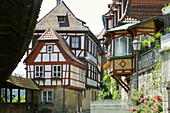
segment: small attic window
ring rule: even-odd
[[[58,16],[58,23],[65,23],[65,16]]]

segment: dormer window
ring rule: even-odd
[[[58,16],[58,23],[65,23],[65,16]]]

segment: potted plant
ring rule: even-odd
[[[142,42],[142,46],[143,46],[145,51],[148,51],[149,47],[149,43],[148,39],[144,39]]]
[[[156,38],[156,39],[159,43],[160,45],[160,41],[162,34],[163,33],[158,32],[158,34],[157,32],[155,36]]]
[[[170,2],[169,5],[162,8],[162,14],[165,15],[170,14]]]
[[[154,37],[151,36],[150,39],[151,48],[154,48],[155,46]]]

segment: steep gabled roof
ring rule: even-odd
[[[32,51],[27,57],[24,61],[25,62],[29,59],[31,55],[32,55],[39,44],[38,43],[42,43],[39,41],[44,41],[48,40],[48,41],[52,40],[56,42],[61,48],[66,56],[70,58],[71,61],[74,61],[78,63],[83,66],[84,66],[86,65],[82,62],[74,55],[69,47],[63,38],[56,32],[51,28],[48,28],[42,35],[38,40],[38,41],[36,45],[33,49]]]
[[[116,27],[106,31],[109,32],[113,32],[117,31],[128,30],[128,29],[136,27],[143,24],[148,23],[152,21],[157,20],[163,24],[164,20],[161,18],[157,16],[153,16],[155,17],[150,18],[140,22],[141,23],[129,23]]]
[[[45,30],[49,28],[50,27],[51,27],[55,30],[58,31],[56,30],[65,31],[87,31],[88,29],[88,27],[84,26],[85,22],[75,17],[75,16],[71,11],[66,5],[63,1],[59,4],[59,5],[55,7],[47,14],[37,23],[35,30]],[[66,26],[62,26],[62,28],[60,23],[59,25],[58,21],[57,16],[62,16],[60,15],[65,16],[66,16],[66,20],[67,24]]]
[[[164,7],[165,4],[169,3],[169,0],[127,0],[127,2],[124,15],[123,15],[119,21],[119,22],[128,23],[139,23],[141,21],[145,20],[154,16],[158,16],[162,18],[164,18],[164,16],[163,16],[161,11],[162,7]]]

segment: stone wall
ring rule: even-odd
[[[52,91],[52,103],[45,104],[41,102],[42,98],[42,92],[39,100],[39,102],[38,106],[39,112],[43,110],[43,109],[47,109],[52,110],[52,113],[63,113],[63,111],[67,112],[68,113],[73,113],[82,112],[82,91],[78,91],[69,89],[61,88],[43,88],[43,90],[41,91]],[[65,94],[65,99],[64,97]]]
[[[66,107],[68,108],[66,108],[68,112],[69,113],[73,113],[82,112],[82,92],[80,91],[71,90],[67,90],[67,106]]]
[[[138,83],[139,89],[140,91],[142,87],[148,96],[153,97],[157,95],[162,95],[162,91],[163,85],[160,84],[159,86],[158,84],[158,88],[154,88],[153,83],[154,81],[152,77],[152,72],[154,71],[156,64],[155,65],[147,67],[139,71],[138,76]],[[134,73],[131,77],[131,81],[130,85],[131,89],[135,89],[133,88],[136,87],[136,73]],[[142,86],[143,84],[144,86],[144,87]]]
[[[168,83],[167,91],[168,89],[168,113],[170,113],[170,80]]]
[[[95,100],[97,99],[97,89],[89,88],[91,89],[86,89],[86,90],[82,92],[82,98],[83,96],[82,101],[82,111],[90,111],[90,103]],[[96,94],[95,95],[95,93],[96,93]]]
[[[170,33],[169,33],[165,35],[164,35],[161,40],[161,48],[160,52],[162,56],[162,74],[163,90],[163,109],[165,113],[168,113],[168,108],[167,110],[168,106],[168,90],[165,88],[168,87],[168,83],[170,80]]]
[[[91,106],[90,110],[92,110],[89,112],[94,113],[130,113],[129,108],[130,108],[127,104],[127,100],[119,100],[107,99],[109,100],[105,100],[95,101],[91,102]]]

